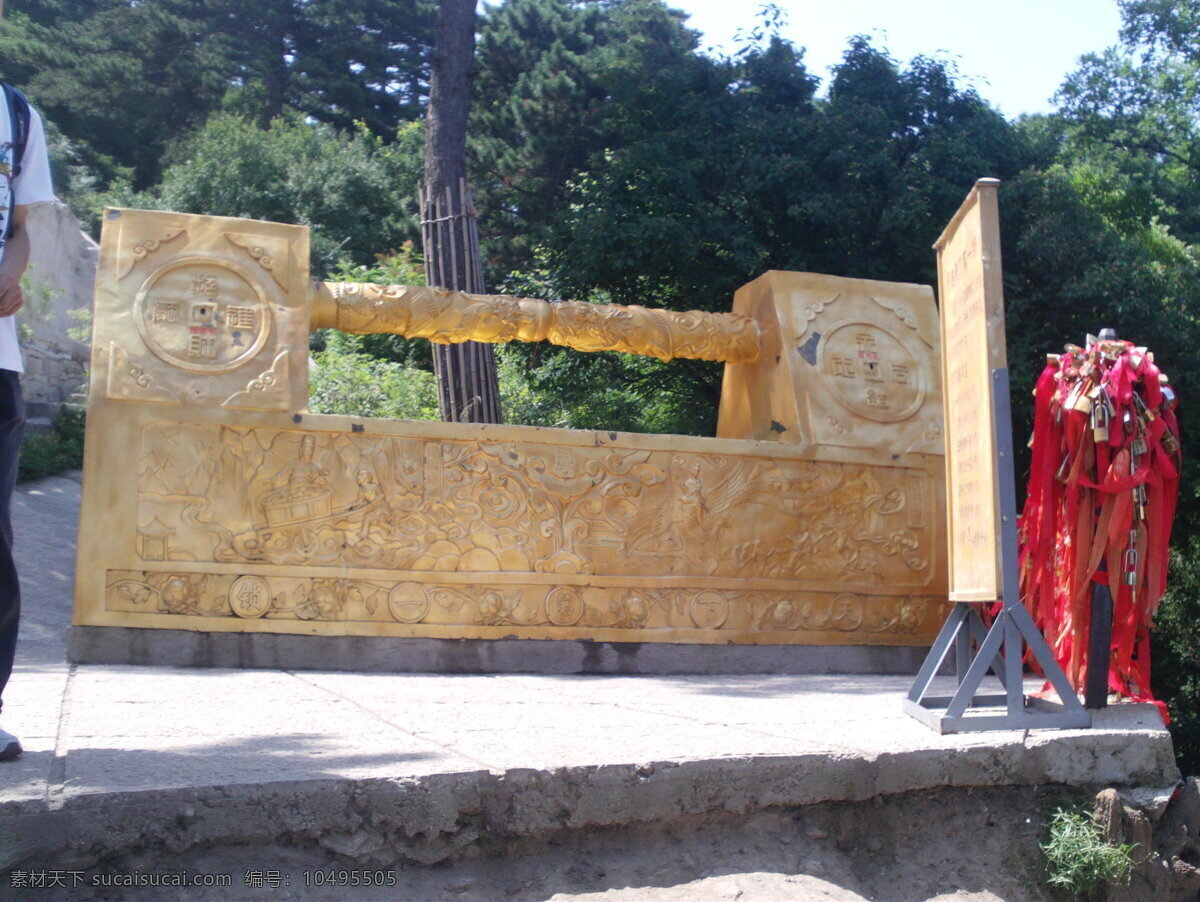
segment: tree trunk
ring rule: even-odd
[[[424,183],[421,198],[422,238],[428,284],[439,287],[478,293],[484,292],[476,215],[466,179],[466,137],[474,53],[475,0],[440,0],[435,40],[426,127]],[[501,419],[492,345],[469,342],[455,345],[434,345],[434,360],[438,381],[442,420],[457,422],[499,423]]]

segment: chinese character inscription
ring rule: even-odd
[[[270,313],[262,291],[251,278],[231,266],[210,262],[182,261],[152,274],[139,293],[136,313],[139,329],[148,347],[161,359],[179,368],[200,373],[217,373],[230,371],[247,362],[261,349],[270,332]]]

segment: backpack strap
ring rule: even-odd
[[[7,83],[1,82],[11,125],[11,149],[10,172],[13,179],[20,175],[29,134],[31,115],[29,103],[20,91]],[[4,223],[3,237],[6,241],[12,232],[12,221],[11,216]]]
[[[30,106],[27,100],[19,90],[7,83],[3,83],[12,129],[12,174],[14,178],[20,174],[30,129],[31,115]]]

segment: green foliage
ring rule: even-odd
[[[320,330],[313,338],[310,377],[310,409],[315,413],[335,413],[359,416],[417,420],[435,420],[439,418],[437,388],[429,342],[389,334],[353,335],[332,330]],[[329,275],[330,281],[417,285],[425,284],[422,260],[409,241],[396,252],[378,256],[372,265],[357,264],[343,257]]]
[[[1047,839],[1039,846],[1046,858],[1046,882],[1051,889],[1075,899],[1090,899],[1108,886],[1128,883],[1133,870],[1132,845],[1113,845],[1105,842],[1092,817],[1088,813],[1061,807],[1052,813]]]
[[[49,432],[27,432],[22,445],[18,471],[18,483],[45,478],[69,470],[82,468],[83,462],[85,412],[83,408],[64,407],[55,419]]]
[[[436,4],[428,0],[156,0],[183,20],[200,24],[205,40],[219,48],[224,76],[234,84],[254,87],[259,124],[264,127],[288,108],[346,130],[361,122],[378,136],[390,136],[399,122],[416,119],[426,87],[428,58],[431,51]]]
[[[682,27],[682,15],[657,0],[618,0],[604,5],[556,0],[513,0],[487,10],[480,32],[470,134],[473,180],[493,261],[503,271],[527,264],[545,229],[564,205],[568,181],[603,155],[605,148],[620,145],[631,130],[625,116],[638,110],[635,95],[640,85],[673,83],[679,88],[681,72],[707,66],[695,53],[695,34]],[[667,134],[663,123],[653,123],[653,110],[644,110],[643,120],[651,122],[656,133]],[[687,103],[688,95],[681,91],[674,99]]]
[[[53,3],[47,11],[39,0],[10,0],[0,26],[0,75],[22,87],[50,120],[77,143],[87,165],[102,174],[106,182],[123,166],[134,170],[139,187],[150,186],[159,174],[164,153],[176,137],[200,125],[228,88],[216,45],[204,39],[202,23],[177,17],[162,2],[125,0]]]
[[[429,0],[90,0],[11,0],[0,24],[0,75],[27,89],[31,97],[78,147],[85,163],[99,174],[104,187],[120,182],[122,172],[132,172],[134,187],[143,190],[157,182],[164,162],[185,136],[202,125],[232,89],[244,110],[263,127],[289,109],[346,130],[361,124],[390,142],[398,124],[417,118],[426,81],[435,7]]]
[[[421,170],[421,129],[414,124],[402,128],[395,143],[388,144],[364,130],[348,134],[294,117],[275,119],[266,131],[235,115],[219,112],[185,145],[182,161],[169,167],[156,189],[130,199],[137,206],[295,223],[311,226],[314,263],[319,274],[331,269],[340,260],[361,265],[373,260],[381,249],[398,248],[418,230],[413,215],[416,184]]]
[[[311,359],[309,389],[309,409],[314,413],[337,414],[395,419],[434,420],[439,418],[436,380],[430,372],[368,355],[362,351],[361,337],[329,330],[325,338],[323,350],[313,353]]]
[[[525,276],[509,277],[505,290],[523,294],[521,280],[537,272],[530,294],[682,309],[728,310],[735,289],[769,269],[809,270],[901,281],[934,281],[930,244],[980,173],[1014,177],[1027,155],[1015,130],[973,93],[960,91],[943,63],[921,58],[905,68],[861,39],[853,41],[824,101],[816,99],[817,82],[804,68],[802,52],[778,38],[748,48],[731,61],[696,56],[691,34],[650,2],[613,3],[595,22],[561,0],[514,0],[496,13],[481,41],[481,84],[512,87],[507,106],[490,106],[507,136],[504,154],[487,158],[487,145],[476,145],[478,156],[490,159],[511,204],[500,202],[489,234],[503,233],[494,262],[520,263]],[[712,434],[720,392],[721,367],[696,361],[616,363],[591,355],[566,362],[550,349],[526,353],[527,379],[580,408],[579,392],[601,386],[627,394],[630,410],[673,404],[674,414],[650,419],[690,433]],[[546,60],[561,62],[564,22],[575,22],[576,67],[605,98],[592,115],[562,118],[576,144],[554,131],[557,152],[542,157],[537,150],[545,136],[524,131],[531,110],[549,113],[550,77],[539,88],[502,68],[514,56],[532,73]],[[521,43],[553,14],[557,36],[551,47]],[[501,61],[482,52],[490,39],[506,50]],[[569,156],[577,172],[562,182],[560,168]],[[533,241],[522,258],[518,245],[523,237]],[[608,403],[604,408],[617,416],[624,405]]]
[[[1155,629],[1151,632],[1154,688],[1158,696],[1167,702],[1171,715],[1170,729],[1179,766],[1184,774],[1200,774],[1200,537],[1194,533],[1173,544],[1167,590],[1155,619]]]
[[[1200,124],[1195,113],[1200,104],[1200,10],[1194,0],[1128,0],[1121,4],[1123,21],[1120,46],[1082,57],[1080,68],[1064,82],[1058,97],[1063,115],[1064,137],[1071,160],[1096,166],[1131,193],[1162,208],[1158,215],[1189,241],[1200,239]]]
[[[497,347],[497,371],[505,422],[526,425],[579,429],[656,433],[693,434],[712,431],[715,406],[697,404],[690,393],[680,397],[669,394],[671,379],[663,372],[683,361],[667,365],[651,358],[610,353],[582,354],[546,345],[538,347],[535,354],[520,345],[504,345]],[[654,391],[654,385],[665,386],[667,391]]]

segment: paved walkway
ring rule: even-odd
[[[444,845],[414,850],[409,858],[439,860],[483,825],[522,836],[562,827],[639,823],[717,810],[745,813],[774,805],[853,800],[933,787],[1064,784],[1169,785],[1176,778],[1169,738],[1151,706],[1121,705],[1101,713],[1093,730],[940,736],[900,712],[909,678],[856,676],[682,677],[445,676],[78,666],[64,662],[64,638],[69,621],[79,484],[63,476],[20,488],[14,510],[25,606],[16,672],[6,694],[3,724],[26,744],[23,758],[0,766],[0,869],[75,852],[77,862],[126,852],[152,840],[186,846],[232,836],[255,843],[303,833],[354,856],[365,841],[346,813],[373,793],[372,816]],[[113,805],[126,807],[129,823],[113,819]]]

